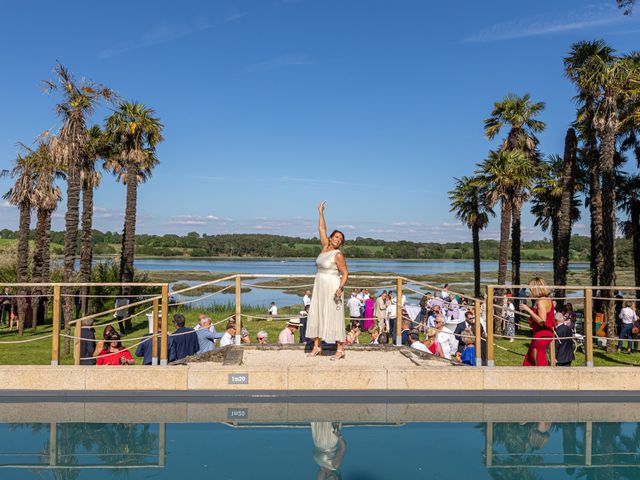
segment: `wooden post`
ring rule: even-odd
[[[169,315],[168,308],[168,291],[169,287],[168,284],[162,285],[162,295],[161,318],[162,325],[161,330],[161,344],[160,365],[168,365],[168,319]]]
[[[402,343],[402,322],[403,318],[402,313],[403,308],[402,307],[403,281],[401,277],[398,277],[396,283],[396,290],[397,288],[396,297],[396,345],[401,347]]]
[[[153,300],[152,321],[152,365],[158,365],[158,336],[159,314],[159,301],[157,298]]]
[[[81,341],[82,321],[77,320],[75,324],[74,333],[74,365],[80,365],[81,349]]]
[[[493,455],[493,422],[487,422],[486,427],[485,451],[486,459],[486,467],[492,467]]]
[[[50,423],[50,430],[49,453],[49,466],[57,466],[57,423]]]
[[[494,366],[494,336],[493,338],[494,330],[494,287],[489,285],[487,288],[486,311],[487,349],[487,366],[492,367]]]
[[[60,301],[60,296],[61,290],[59,285],[54,285],[53,290],[53,317],[52,334],[53,332],[52,340],[51,365],[54,366],[59,365],[59,361],[60,321],[61,306]]]
[[[556,366],[556,358],[555,337],[551,340],[550,347],[550,360],[551,360],[550,364],[551,368]]]
[[[235,279],[235,317],[236,329],[235,344],[240,346],[241,342],[241,331],[242,327],[241,314],[241,276],[237,275]]]
[[[482,330],[481,325],[481,304],[480,300],[475,300],[474,304],[475,328],[475,337],[476,359],[476,366],[482,366],[482,354],[481,356],[482,348],[482,341],[481,334]]]
[[[593,293],[591,287],[584,288],[585,301],[584,306],[584,315],[583,326],[585,341],[585,365],[588,367],[594,367],[593,356],[593,313],[592,308],[593,304],[592,295]]]
[[[592,466],[592,437],[593,425],[591,421],[587,421],[585,424],[585,466]]]

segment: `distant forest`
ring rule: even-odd
[[[192,232],[182,236],[173,234],[159,235],[136,235],[136,255],[162,257],[286,257],[315,257],[320,251],[319,240],[315,238],[305,238],[260,234],[239,234],[209,235]],[[387,241],[370,238],[359,237],[348,241],[342,249],[349,258],[396,259],[473,259],[471,242],[455,242],[443,243],[400,241]],[[119,254],[122,238],[120,233],[93,230],[94,255],[103,256]],[[553,259],[551,240],[537,240],[523,242],[522,259],[528,261],[549,261]],[[570,259],[575,262],[589,262],[590,238],[583,236],[573,236],[571,240]],[[631,240],[619,238],[617,242],[618,266],[632,266]],[[495,240],[481,240],[481,258],[485,260],[497,260],[498,256],[499,242]],[[52,243],[51,248],[54,255],[63,253],[64,232],[52,232]],[[5,229],[0,231],[0,239],[9,240],[17,239],[17,232]]]

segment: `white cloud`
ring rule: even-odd
[[[621,14],[611,2],[596,5],[590,4],[579,10],[573,10],[568,12],[553,14],[542,14],[494,24],[464,39],[465,42],[488,42],[546,35],[571,31],[581,30],[630,20]]]
[[[348,230],[354,230],[357,228],[353,225],[349,224],[345,224],[343,225],[337,225],[338,230],[339,229]]]

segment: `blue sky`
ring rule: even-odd
[[[29,143],[42,131],[60,126],[53,109],[56,98],[43,94],[38,81],[50,77],[57,59],[76,74],[110,86],[126,99],[137,100],[155,108],[165,126],[165,141],[157,148],[161,163],[150,182],[139,187],[139,233],[203,233],[256,232],[313,236],[316,232],[316,204],[326,199],[329,226],[343,229],[348,237],[360,236],[425,241],[469,240],[470,234],[450,213],[447,195],[455,176],[468,175],[496,144],[483,138],[483,122],[495,102],[509,92],[528,93],[548,105],[542,117],[549,127],[540,137],[544,154],[561,153],[564,135],[574,115],[573,88],[563,76],[561,59],[574,41],[603,37],[623,53],[637,46],[640,14],[625,18],[611,0],[589,2],[576,0],[523,2],[503,1],[352,0],[168,1],[115,1],[104,3],[0,0],[0,50],[2,57],[0,135],[1,168],[8,168],[20,141]],[[95,225],[101,230],[121,230],[125,188],[106,173],[96,196]],[[3,203],[0,209],[0,228],[17,228],[17,211]],[[526,240],[543,237],[527,214],[523,233]],[[64,203],[54,219],[54,228],[62,229]],[[497,218],[483,237],[497,238]],[[575,230],[586,234],[589,222],[585,216]],[[101,123],[108,109],[96,111],[95,122]],[[2,192],[9,188],[8,180],[0,180]]]

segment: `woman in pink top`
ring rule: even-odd
[[[363,331],[367,331],[374,326],[374,314],[373,316],[375,301],[375,297],[371,296],[365,301],[365,307],[364,318],[362,326]]]

